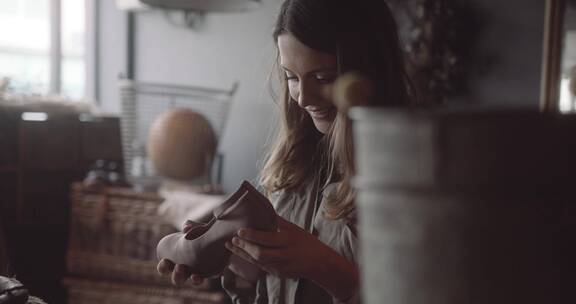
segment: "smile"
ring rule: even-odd
[[[325,108],[323,109],[307,110],[310,115],[313,119],[319,120],[323,120],[328,119],[331,115],[333,111],[333,108]]]

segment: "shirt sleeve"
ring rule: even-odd
[[[254,302],[256,304],[267,304],[269,303],[268,299],[267,288],[266,280],[266,276],[262,276],[257,282],[256,289],[256,298]]]
[[[250,298],[253,298],[252,291],[251,289],[242,289],[244,290],[239,289],[236,283],[237,276],[228,268],[226,268],[223,273],[221,279],[221,283],[222,287],[227,294],[230,298],[232,303],[237,304],[247,304],[251,302]]]
[[[342,220],[346,223],[343,230],[342,237],[342,253],[346,259],[353,263],[358,268],[360,267],[360,263],[358,255],[358,247],[357,222],[356,210],[354,210],[349,214]],[[343,301],[333,298],[333,303],[338,304],[358,304],[362,303],[361,296],[361,290],[359,284],[355,291],[351,297]]]
[[[360,267],[360,263],[358,253],[358,246],[357,215],[357,211],[354,209],[341,219],[331,221],[326,219],[322,221],[326,228],[330,225],[331,229],[326,229],[331,231],[330,236],[327,236],[325,240],[327,244],[337,251],[341,255],[358,268]],[[357,304],[361,303],[361,293],[360,286],[358,286],[351,297],[343,301],[332,297],[332,303],[337,304]],[[323,192],[324,199],[328,199],[334,195],[337,189],[337,183],[332,183],[325,188]]]

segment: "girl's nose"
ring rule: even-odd
[[[298,100],[297,98],[298,104],[301,108],[304,108],[308,106],[313,105],[313,93],[309,85],[306,85],[302,80],[299,85]]]

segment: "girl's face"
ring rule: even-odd
[[[290,97],[294,101],[309,114],[318,130],[325,134],[330,127],[336,116],[337,111],[332,101],[332,96],[333,84],[337,77],[337,61],[336,56],[328,53],[317,51],[305,45],[289,34],[283,34],[278,37],[278,44],[280,59],[280,64],[285,73]]]

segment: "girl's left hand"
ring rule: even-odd
[[[231,242],[226,242],[226,248],[235,254],[262,268],[265,271],[275,276],[290,278],[309,277],[323,261],[325,259],[335,252],[329,247],[323,243],[314,236],[296,225],[278,216],[278,231],[262,231],[245,228],[239,230],[238,235],[233,238]]]

